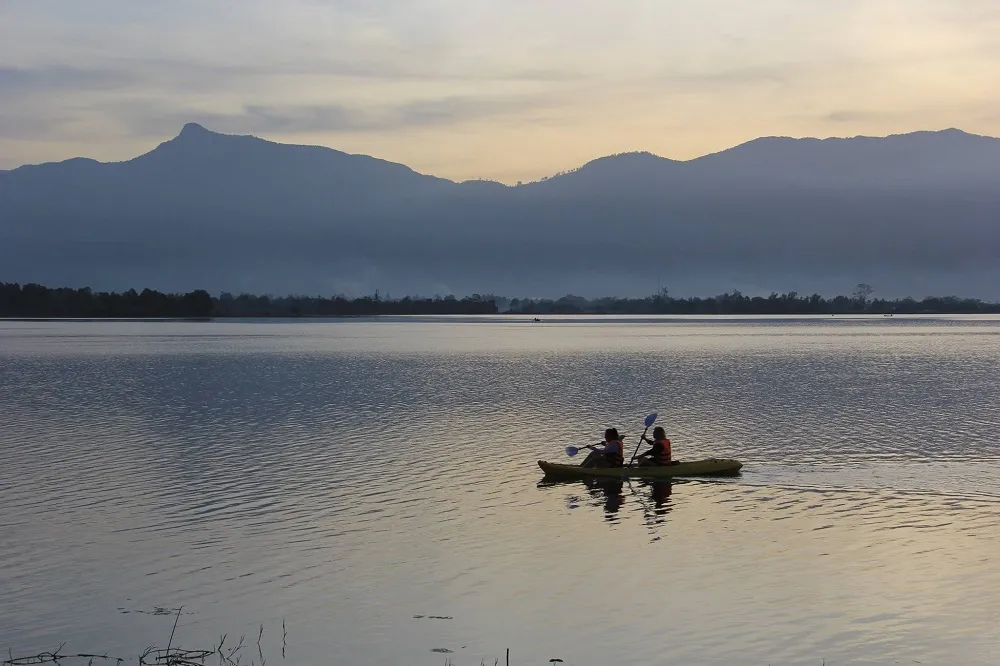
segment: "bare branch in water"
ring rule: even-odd
[[[169,654],[172,642],[176,629],[183,606],[177,609],[177,613],[167,646],[167,653]]]
[[[193,650],[174,647],[174,639],[183,607],[176,610],[175,620],[165,649],[149,646],[135,660],[139,666],[204,666],[204,661],[209,655],[218,654],[221,666],[237,666],[241,663],[245,644],[245,635],[241,635],[239,643],[235,647],[224,649],[228,634],[221,635],[218,646],[213,649]],[[15,657],[12,648],[8,648],[8,659],[2,662],[0,666],[33,666],[37,664],[61,664],[65,661],[87,660],[87,666],[94,666],[97,660],[114,661],[116,666],[120,666],[127,660],[121,657],[113,657],[106,654],[88,653],[68,654],[62,653],[66,643],[64,642],[53,652],[43,652],[33,655]],[[265,666],[266,660],[262,650],[263,623],[259,628],[257,641],[259,664],[256,659],[250,661],[252,666]],[[284,618],[282,622],[283,637],[282,656],[284,657],[287,632]]]

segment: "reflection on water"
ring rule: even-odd
[[[605,520],[609,523],[617,523],[619,512],[627,499],[632,501],[647,523],[651,527],[664,522],[664,517],[671,511],[670,498],[675,484],[684,483],[681,479],[669,480],[628,479],[624,480],[605,479],[559,480],[544,479],[537,484],[538,489],[547,489],[564,488],[570,491],[565,500],[566,506],[572,510],[585,505],[602,508]],[[589,500],[578,493],[581,486],[588,492]]]
[[[0,650],[26,653],[58,647],[133,655],[166,639],[172,620],[155,609],[185,607],[177,628],[186,646],[216,645],[221,634],[254,636],[264,624],[264,649],[281,645],[276,627],[287,621],[289,662],[442,664],[444,654],[457,666],[501,658],[509,646],[512,663],[663,663],[665,654],[678,663],[890,663],[991,664],[1000,645],[1000,449],[1000,334],[997,320],[781,321],[586,320],[582,323],[445,320],[311,323],[0,323]],[[595,441],[609,425],[635,438],[649,411],[658,411],[678,458],[735,457],[746,464],[736,479],[544,482],[535,460],[565,461],[564,446]]]

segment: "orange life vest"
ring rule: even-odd
[[[624,465],[624,456],[623,458],[624,447],[622,441],[605,442],[605,448],[603,452],[608,461],[614,466],[620,467]]]
[[[655,462],[659,465],[669,465],[671,462],[671,443],[669,439],[665,438],[659,442],[661,444],[661,448],[655,455]]]

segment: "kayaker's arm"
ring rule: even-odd
[[[636,457],[643,458],[655,458],[659,453],[659,448],[656,442],[650,441],[644,437],[644,439],[653,446],[650,449],[643,453]]]

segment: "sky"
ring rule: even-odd
[[[952,127],[993,136],[1000,135],[1000,112],[995,93],[1000,76],[1000,4],[994,0],[399,0],[87,0],[0,0],[0,169],[79,156],[107,161],[129,159],[176,135],[189,120],[217,132],[254,135],[285,143],[316,144],[404,163],[419,171],[458,180],[485,178],[510,183],[535,180],[609,154],[643,149],[674,159],[689,159],[761,136],[872,136]]]

